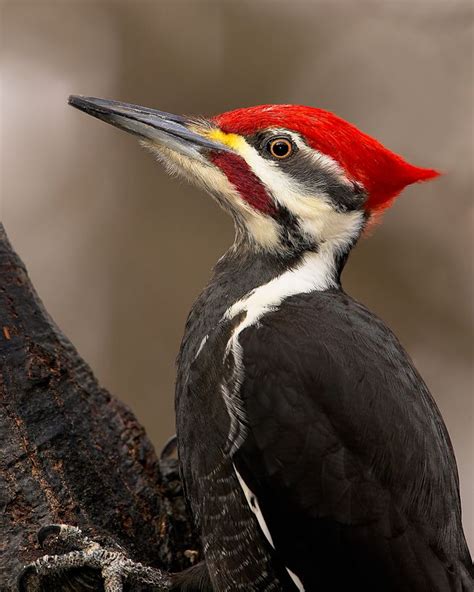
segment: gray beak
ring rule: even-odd
[[[203,154],[207,151],[230,151],[228,147],[218,142],[212,140],[190,129],[190,125],[196,125],[196,120],[189,118],[139,106],[110,100],[72,95],[68,99],[69,104],[88,114],[152,142],[193,158],[203,160]]]

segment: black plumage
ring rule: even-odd
[[[339,282],[342,268],[365,226],[387,207],[406,185],[438,177],[437,170],[416,167],[330,112],[297,105],[263,105],[224,113],[210,120],[181,117],[136,106],[93,98],[71,97],[72,105],[144,138],[146,144],[167,167],[203,185],[234,218],[237,239],[228,253],[219,261],[212,280],[191,309],[178,361],[176,408],[179,457],[185,491],[203,543],[205,560],[186,573],[174,575],[175,590],[206,590],[210,592],[307,592],[361,590],[368,592],[467,592],[473,589],[472,564],[462,529],[457,470],[450,439],[433,398],[397,339],[379,319],[344,293]],[[284,149],[275,154],[275,141]]]
[[[241,389],[249,424],[248,438],[236,454],[235,465],[258,498],[281,561],[299,575],[306,590],[344,590],[348,589],[439,592],[467,589],[466,569],[472,564],[462,531],[457,471],[449,437],[433,398],[397,339],[378,318],[339,289],[291,297],[278,310],[263,317],[259,327],[246,329],[241,336],[245,377]]]
[[[219,262],[213,280],[195,305],[189,317],[180,357],[177,396],[178,437],[183,476],[194,517],[202,534],[207,564],[216,590],[298,590],[285,568],[297,574],[306,591],[361,589],[369,591],[443,592],[469,590],[471,561],[462,530],[456,465],[449,437],[433,398],[400,343],[382,321],[338,288],[292,296],[241,333],[243,378],[237,392],[245,409],[246,438],[235,454],[229,454],[230,418],[222,397],[222,384],[230,383],[233,361],[226,352],[227,343],[244,315],[227,321],[222,317],[231,304],[260,284],[279,274],[290,263],[243,252],[230,254]],[[237,478],[235,468],[255,496],[273,541],[274,549],[249,508]],[[200,342],[208,334],[207,339],[196,359]],[[246,567],[241,567],[245,548]],[[259,582],[261,572],[268,575]]]

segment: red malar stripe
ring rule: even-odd
[[[211,162],[220,168],[229,180],[235,187],[243,199],[256,209],[266,214],[271,214],[275,213],[276,209],[271,198],[258,178],[243,159],[236,155],[230,153],[220,152],[213,152],[210,157]]]

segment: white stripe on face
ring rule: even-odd
[[[227,144],[246,162],[250,169],[259,179],[277,205],[286,209],[297,221],[297,231],[306,244],[314,244],[330,241],[335,248],[343,248],[358,235],[363,224],[364,216],[362,212],[357,210],[346,212],[337,211],[324,190],[318,190],[317,183],[312,189],[279,168],[278,163],[260,155],[257,149],[250,145],[244,137],[213,130],[208,135],[217,135],[219,140]],[[236,218],[238,227],[246,229],[246,234],[255,248],[278,252],[288,248],[282,241],[282,229],[276,219],[252,207],[218,167],[204,161],[199,161],[152,142],[146,141],[142,144],[151,150],[172,174],[179,174],[201,186],[211,194],[223,208],[227,210]],[[348,183],[342,171],[335,161],[324,155],[318,153],[307,146],[297,134],[290,134],[300,151],[314,162],[315,170],[320,169],[334,176],[340,183]],[[276,134],[284,132],[274,130]]]
[[[240,157],[244,159],[252,171],[259,179],[277,204],[285,208],[297,218],[302,232],[313,242],[334,241],[335,245],[343,245],[358,235],[364,218],[364,213],[358,210],[346,212],[337,211],[326,192],[322,189],[312,188],[294,178],[281,169],[278,161],[263,157],[244,137],[233,134],[225,134],[219,130],[210,131],[209,136],[229,145]],[[315,175],[318,169],[335,178],[340,184],[352,185],[337,162],[328,156],[318,152],[306,145],[299,135],[285,130],[268,130],[269,135],[283,135],[291,137],[300,152],[314,163]]]

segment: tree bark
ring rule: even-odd
[[[89,536],[121,546],[132,559],[167,570],[175,571],[188,567],[198,558],[199,547],[186,510],[175,459],[158,460],[147,436],[129,409],[100,386],[87,365],[48,315],[30,282],[25,267],[13,250],[0,224],[0,591],[15,590],[15,581],[23,566],[44,554],[36,540],[36,533],[41,526],[53,523],[67,523],[79,526]],[[71,578],[44,584],[44,590],[101,590],[98,574],[89,573],[81,574],[82,585],[71,583]]]

